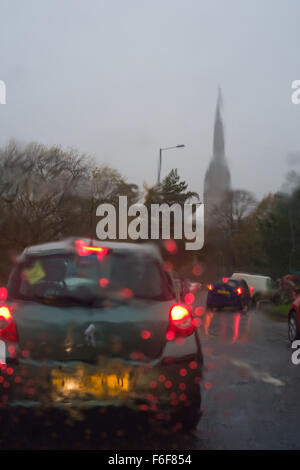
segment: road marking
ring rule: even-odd
[[[243,367],[245,368],[251,373],[252,377],[262,381],[266,383],[269,383],[275,386],[285,386],[285,383],[279,379],[272,376],[267,372],[259,371],[258,371],[252,366],[247,363],[246,362],[228,358],[232,364],[236,365],[238,367]]]
[[[275,377],[271,376],[268,372],[260,371],[256,370],[253,366],[244,361],[233,359],[227,355],[223,354],[219,356],[212,355],[208,355],[215,360],[217,360],[224,359],[237,367],[243,368],[246,369],[253,378],[272,385],[279,387],[285,386],[285,383],[281,380]]]

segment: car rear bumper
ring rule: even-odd
[[[46,362],[42,363],[31,360],[21,360],[18,365],[9,364],[0,372],[0,384],[2,408],[55,408],[66,411],[74,408],[84,410],[101,407],[125,407],[136,410],[159,412],[159,411],[174,411],[198,400],[202,369],[199,359],[194,353],[177,359],[171,358],[146,364],[131,361],[109,360],[100,364],[86,364],[78,361],[66,362]]]
[[[239,307],[241,304],[241,300],[236,296],[227,296],[216,294],[211,294],[213,295],[208,295],[207,300],[207,306],[214,307]]]
[[[14,410],[14,417],[18,409],[33,409],[44,414],[49,410],[57,409],[68,413],[77,410],[81,410],[117,408],[151,412],[157,416],[161,413],[175,413],[181,410],[186,406],[200,402],[200,384],[202,376],[203,360],[198,332],[185,338],[180,338],[167,342],[162,354],[159,358],[142,362],[117,358],[116,359],[102,358],[93,364],[80,361],[58,361],[36,360],[30,357],[22,358],[22,351],[15,347],[17,358],[8,358],[5,366],[0,366],[0,407],[2,411],[9,410]],[[102,383],[103,376],[113,387],[108,387],[111,391],[106,391]],[[64,376],[71,375],[71,383],[67,380],[63,381]],[[119,377],[122,387],[115,387]]]

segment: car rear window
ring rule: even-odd
[[[43,299],[47,298],[58,299],[70,299],[84,301],[96,300],[116,293],[128,297],[135,297],[147,299],[167,300],[174,297],[173,287],[163,271],[159,263],[151,257],[114,253],[106,255],[103,259],[99,259],[95,253],[87,256],[67,255],[56,255],[36,257],[32,257],[17,268],[8,285],[9,293],[13,293],[13,297],[19,297],[27,299]]]
[[[239,281],[237,281],[230,279],[229,281],[228,279],[227,285],[234,288],[238,286],[239,285]]]

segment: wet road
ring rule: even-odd
[[[204,318],[204,327],[201,327],[201,335],[205,358],[206,370],[203,390],[204,416],[197,430],[198,442],[207,448],[218,449],[300,449],[300,431],[299,427],[300,411],[299,393],[300,389],[300,368],[291,363],[291,349],[287,340],[287,323],[272,320],[267,313],[251,311],[246,315],[223,312],[207,313]]]
[[[141,417],[123,415],[121,421],[112,415],[103,415],[100,426],[99,420],[91,415],[88,423],[63,423],[63,437],[60,433],[61,426],[53,416],[43,422],[43,432],[32,427],[30,416],[27,425],[22,424],[22,429],[15,438],[12,447],[38,448],[130,449],[300,449],[300,399],[300,366],[293,365],[291,361],[291,350],[287,340],[286,323],[275,321],[262,311],[251,311],[246,314],[230,312],[205,312],[200,317],[201,323],[199,327],[205,362],[205,371],[202,385],[203,393],[203,416],[194,435],[170,432],[168,423],[161,424],[159,431],[148,427]]]

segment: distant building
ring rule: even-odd
[[[205,219],[205,225],[207,229],[215,222],[215,213],[222,204],[231,187],[231,178],[225,154],[225,144],[223,123],[221,113],[221,93],[219,89],[215,119],[213,142],[213,154],[205,175],[204,186]]]

